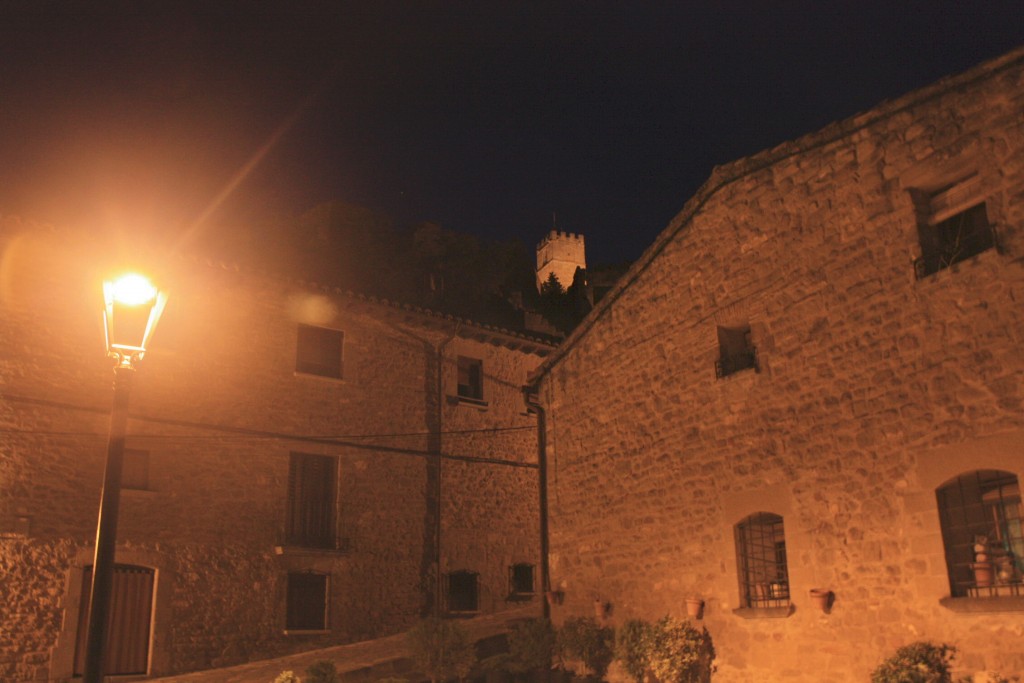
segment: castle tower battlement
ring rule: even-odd
[[[563,287],[567,289],[571,285],[577,268],[586,268],[584,235],[580,234],[551,230],[538,244],[536,249],[537,263],[536,270],[538,290],[549,277],[550,273],[554,273]]]

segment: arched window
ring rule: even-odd
[[[1021,578],[1024,571],[1024,537],[1022,533],[1020,488],[1016,474],[997,470],[978,470],[961,475],[938,488],[936,493],[951,593],[953,597],[986,597],[1002,595],[1022,595]]]
[[[780,515],[761,512],[747,517],[735,526],[735,531],[741,603],[743,607],[753,608],[788,607],[790,596],[783,519]]]

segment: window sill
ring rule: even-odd
[[[1010,612],[1024,612],[1024,595],[1006,595],[1004,596],[978,597],[952,597],[948,596],[940,599],[939,603],[948,610],[959,613],[987,613]]]
[[[473,618],[478,616],[482,613],[478,610],[472,611],[449,611],[445,614],[448,618],[457,619],[464,619]]]
[[[286,636],[305,636],[324,635],[332,632],[328,629],[311,629],[307,630],[297,629],[285,629],[282,633]]]
[[[732,610],[733,614],[742,618],[747,619],[788,618],[794,611],[794,605],[791,604],[779,607],[752,607],[737,608]]]
[[[274,552],[276,555],[289,556],[341,556],[349,554],[350,550],[348,539],[341,539],[337,547],[333,548],[312,547],[292,545],[284,545],[274,546]]]
[[[452,397],[454,403],[473,407],[483,411],[488,409],[489,405],[487,401],[457,395]]]
[[[342,376],[323,375],[295,370],[293,374],[295,377],[306,378],[316,381],[323,381],[336,384],[344,383],[346,379]]]
[[[526,602],[530,601],[535,597],[535,593],[518,592],[514,592],[509,594],[506,598],[506,602]]]

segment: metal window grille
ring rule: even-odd
[[[458,356],[458,368],[457,391],[459,397],[479,401],[483,401],[483,381],[482,360],[463,356]]]
[[[107,640],[104,657],[106,675],[144,675],[148,673],[149,651],[153,592],[155,572],[152,568],[115,564],[112,587],[111,606],[107,624]],[[91,566],[85,568],[83,574],[74,669],[75,676],[81,676],[84,669],[92,570]]]
[[[336,513],[337,459],[333,457],[302,453],[292,453],[290,457],[286,527],[286,544],[295,546],[334,549],[336,545]]]
[[[308,573],[289,573],[287,579],[286,614],[286,630],[327,630],[327,618],[328,576],[324,574]]]
[[[470,571],[457,571],[449,574],[447,578],[447,603],[449,612],[475,612],[479,610],[478,579],[478,574]]]
[[[1020,488],[1017,477],[1009,472],[994,470],[977,470],[962,475],[938,488],[936,494],[951,594],[955,597],[986,597],[1002,595],[1024,595],[1022,580],[1024,573],[1024,533],[1022,529]]]
[[[534,582],[534,567],[532,564],[521,563],[510,566],[510,593],[514,595],[528,595],[535,593]]]
[[[784,533],[782,517],[771,513],[759,513],[742,520],[735,528],[741,599],[745,607],[788,607],[790,594]]]
[[[297,336],[296,372],[341,379],[343,367],[342,362],[343,332],[336,330],[299,324]]]

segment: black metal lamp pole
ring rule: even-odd
[[[102,489],[90,594],[87,640],[83,678],[84,683],[102,683],[105,669],[105,658],[114,570],[114,563],[123,461],[129,397],[135,371],[129,361],[118,363],[114,371],[114,392],[103,486]]]
[[[108,355],[116,361],[114,372],[113,399],[106,460],[97,529],[89,607],[83,683],[102,683],[105,672],[115,564],[115,553],[129,397],[137,363],[142,357],[166,303],[166,293],[160,292],[144,277],[129,273],[116,280],[102,283],[105,302],[104,323]],[[118,309],[118,320],[115,326],[114,311]]]

